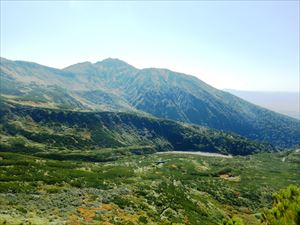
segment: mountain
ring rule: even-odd
[[[249,91],[237,90],[227,89],[229,90],[225,90],[243,99],[260,106],[267,108],[276,112],[281,113],[288,116],[293,117],[300,120],[300,93],[298,92],[285,92],[263,91]]]
[[[184,151],[201,151],[228,154],[237,155],[247,155],[257,152],[272,151],[276,150],[271,145],[258,143],[237,135],[223,132],[204,127],[194,126],[180,123],[173,121],[137,115],[132,113],[112,112],[77,112],[64,110],[48,109],[19,105],[1,101],[0,120],[1,122],[0,135],[4,145],[1,145],[1,150],[9,148],[5,143],[9,144],[14,137],[21,137],[25,140],[32,146],[36,146],[45,145],[51,148],[86,149],[131,147],[138,146],[142,149],[147,149],[153,151],[181,150]],[[44,150],[39,147],[34,150],[38,152]],[[19,148],[14,145],[11,147],[14,151]]]
[[[69,110],[98,111],[111,111],[132,112],[144,115],[153,115],[157,117],[174,120],[236,133],[254,140],[265,141],[281,147],[289,147],[300,144],[300,121],[274,112],[250,103],[229,93],[214,88],[193,76],[175,72],[165,69],[148,68],[140,70],[120,60],[110,58],[93,64],[86,62],[73,65],[61,70],[51,68],[29,62],[1,59],[1,93],[2,97],[12,102],[54,108],[64,108]]]

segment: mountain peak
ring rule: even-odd
[[[107,67],[134,67],[130,65],[124,61],[121,60],[117,58],[107,58],[103,60],[96,63],[94,64],[99,65],[99,64]]]
[[[9,60],[5,58],[0,56],[0,60],[1,62],[5,62],[9,61]]]
[[[107,62],[123,63],[128,64],[126,62],[117,58],[113,58],[109,57],[101,61],[102,63]]]

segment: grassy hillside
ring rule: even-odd
[[[0,152],[0,224],[70,224],[74,225],[111,224],[120,225],[139,224],[164,224],[217,225],[230,218],[240,218],[246,225],[259,225],[259,214],[264,207],[270,208],[272,203],[272,193],[291,184],[299,185],[300,152],[288,151],[288,152],[272,154],[268,153],[252,155],[245,157],[221,158],[176,154],[154,154],[138,156],[124,156],[115,161],[99,163],[95,162],[67,161],[52,160],[15,153]]]
[[[38,108],[14,104],[3,101],[2,100],[0,114],[1,125],[0,129],[2,140],[1,144],[3,149],[20,149],[20,151],[37,152],[49,151],[47,149],[90,150],[96,150],[100,148],[131,148],[138,145],[142,151],[165,151],[172,150],[213,152],[226,154],[239,155],[245,155],[257,152],[272,151],[276,150],[271,145],[254,142],[240,136],[215,130],[209,128],[182,124],[172,121],[126,113],[100,112],[80,112]]]

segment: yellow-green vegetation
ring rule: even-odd
[[[296,225],[300,224],[300,186],[291,185],[285,189],[281,190],[273,195],[274,200],[273,201],[273,207],[270,209],[265,209],[262,214],[261,216],[261,220],[262,224],[275,225]]]
[[[260,221],[257,216],[264,207],[271,208],[272,204],[272,193],[284,188],[290,184],[298,185],[300,180],[300,153],[296,151],[289,151],[282,153],[266,153],[228,158],[209,157],[196,155],[178,154],[152,154],[142,155],[124,154],[117,158],[101,162],[83,161],[78,158],[69,159],[65,154],[60,155],[60,160],[53,160],[45,156],[41,157],[20,153],[0,152],[0,224],[70,224],[74,225],[111,224],[118,225],[163,224],[167,225],[171,224],[210,225],[216,224],[259,225]],[[299,188],[292,187],[276,195],[277,201],[276,206],[280,208],[279,202],[284,202],[295,199],[295,193],[299,193]],[[293,200],[284,214],[285,219],[293,219],[292,215],[297,203]],[[239,180],[224,179],[224,174],[228,177],[240,177]],[[118,150],[109,149],[116,153]],[[86,152],[87,156],[93,152]]]
[[[223,221],[223,225],[244,225],[243,221],[239,218],[238,217],[234,217],[228,220],[225,220]]]

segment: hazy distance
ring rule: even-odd
[[[229,92],[243,99],[255,104],[269,109],[289,116],[300,120],[300,108],[299,104],[300,100],[300,93],[298,92],[277,92],[249,91],[243,91],[239,90],[225,89],[225,91]]]

